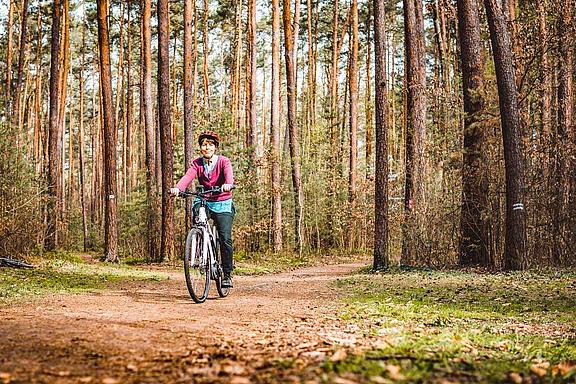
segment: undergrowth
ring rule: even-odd
[[[361,376],[367,381],[384,382],[455,382],[550,383],[576,382],[576,274],[572,272],[524,272],[489,274],[463,272],[409,271],[394,270],[383,274],[371,274],[361,273],[337,282],[334,287],[345,296],[346,304],[340,314],[343,319],[361,323],[375,343],[366,351],[354,354],[341,361],[326,361],[323,365],[324,371],[340,373],[347,372]]]

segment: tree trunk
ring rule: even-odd
[[[57,225],[60,226],[57,230],[63,237],[67,235],[63,225],[66,220],[67,210],[66,185],[66,180],[64,174],[66,158],[65,151],[66,113],[68,76],[70,69],[69,63],[70,55],[70,21],[69,0],[64,0],[63,5],[63,21],[64,23],[62,31],[63,44],[61,46],[61,51],[60,55],[61,63],[61,75],[60,79],[61,83],[60,89],[61,93],[59,108],[59,123],[60,127],[59,132],[59,150],[61,153],[61,158],[59,173],[59,181],[61,185],[59,197],[60,211],[60,217]]]
[[[173,183],[173,152],[170,92],[169,42],[168,18],[169,14],[169,7],[168,0],[158,0],[158,108],[160,131],[162,186],[161,190],[162,196],[162,227],[161,250],[161,260],[172,259],[174,241],[173,224],[173,206],[169,191]]]
[[[464,102],[464,151],[462,177],[462,202],[460,226],[461,237],[459,265],[474,265],[489,266],[493,264],[488,251],[488,237],[487,214],[488,202],[487,129],[481,122],[481,114],[484,108],[484,102],[482,98],[483,72],[482,43],[480,33],[480,23],[477,0],[457,0],[459,35],[462,63],[463,98]]]
[[[105,202],[105,260],[108,262],[119,262],[117,246],[118,227],[117,226],[117,196],[116,163],[117,133],[115,123],[115,117],[113,113],[113,105],[110,54],[109,35],[107,19],[108,15],[106,0],[97,0],[98,35],[98,39],[100,58],[100,77],[104,130],[103,128],[104,154],[104,180]]]
[[[58,203],[59,189],[60,189],[58,173],[60,158],[60,154],[58,150],[58,142],[60,126],[59,124],[60,82],[60,50],[61,4],[60,0],[53,0],[52,21],[51,54],[50,83],[50,100],[48,142],[48,176],[47,224],[44,248],[48,251],[54,251],[58,245],[57,226],[57,220],[60,216],[60,208]]]
[[[302,184],[301,165],[299,142],[299,137],[296,112],[296,93],[294,59],[294,35],[292,25],[291,7],[290,0],[283,0],[283,14],[285,46],[286,81],[287,87],[288,109],[288,127],[290,139],[290,149],[292,169],[292,178],[294,191],[295,205],[295,230],[298,249],[300,254],[302,253],[303,241],[304,237],[303,232],[303,219],[304,197]]]
[[[193,41],[192,26],[194,14],[195,0],[185,0],[184,5],[184,98],[184,167],[184,173],[190,168],[194,159],[194,103],[193,94],[194,90],[193,85],[194,72],[193,63]],[[188,230],[192,222],[192,202],[187,200],[186,207],[186,229]]]
[[[558,18],[558,28],[560,32],[559,45],[558,49],[560,54],[558,73],[558,144],[556,158],[557,180],[559,184],[559,201],[557,205],[559,213],[555,219],[558,223],[557,227],[560,244],[556,245],[553,260],[555,265],[561,265],[568,259],[573,252],[570,232],[571,227],[574,223],[574,219],[570,213],[574,213],[573,204],[574,173],[572,174],[575,138],[574,129],[574,66],[574,48],[572,44],[566,43],[574,40],[573,25],[573,15],[574,9],[573,0],[562,0],[560,3],[562,7],[562,11]]]
[[[373,118],[372,101],[371,97],[372,93],[371,85],[372,81],[371,76],[371,37],[370,33],[371,29],[372,7],[369,6],[367,19],[365,24],[366,42],[366,72],[365,103],[365,142],[366,180],[372,180],[373,170],[373,134]],[[383,41],[384,47],[382,52],[384,61],[385,59],[385,41]],[[384,75],[385,73],[385,67],[382,68]],[[381,37],[385,40],[385,35]]]
[[[256,7],[255,0],[248,0],[248,49],[247,88],[247,95],[248,99],[247,106],[248,120],[249,124],[248,133],[247,147],[251,149],[253,158],[256,159],[257,149],[257,126],[256,93],[257,89],[256,76],[256,58]]]
[[[152,96],[152,71],[151,48],[151,29],[150,25],[151,13],[151,0],[144,0],[141,2],[142,12],[141,20],[142,28],[142,82],[141,87],[144,117],[145,144],[146,180],[147,204],[148,209],[147,222],[147,234],[149,241],[148,247],[150,260],[160,261],[160,244],[159,240],[160,220],[159,204],[157,192],[156,151],[155,147],[156,139],[155,119],[153,111]]]
[[[43,168],[43,164],[44,158],[42,149],[48,146],[43,145],[43,138],[44,136],[42,126],[42,76],[43,72],[42,63],[42,44],[38,43],[36,49],[36,59],[35,70],[36,72],[34,110],[35,110],[34,135],[34,160],[36,165],[35,172],[36,175],[40,175]],[[36,37],[38,42],[42,41],[42,21],[41,14],[39,11],[37,21],[37,33]]]
[[[403,241],[402,264],[412,264],[416,262],[416,246],[420,232],[418,225],[419,215],[423,213],[425,207],[424,194],[424,176],[426,172],[425,155],[426,125],[426,110],[425,89],[426,85],[425,72],[424,32],[421,0],[404,0],[406,61],[407,100],[406,163],[405,198],[405,234]]]
[[[203,3],[204,21],[203,28],[203,66],[204,106],[205,110],[204,112],[206,121],[210,121],[210,107],[211,109],[209,86],[208,64],[209,52],[208,29],[209,11],[208,4],[208,0],[204,0]]]
[[[84,155],[85,151],[84,132],[84,76],[85,54],[86,47],[85,42],[85,19],[82,22],[82,38],[81,59],[79,79],[80,106],[79,111],[79,131],[78,135],[79,155],[80,187],[80,192],[82,215],[83,241],[83,250],[86,252],[88,248],[88,231],[87,216],[85,179],[86,181],[85,172],[85,164]]]
[[[508,270],[518,270],[526,267],[525,251],[526,247],[526,218],[524,202],[524,164],[520,123],[520,118],[514,68],[512,57],[512,48],[504,14],[495,0],[484,0],[489,27],[497,79],[504,148],[504,152],[506,187],[506,223],[504,268]]]
[[[22,85],[24,62],[25,54],[27,50],[26,48],[27,34],[28,5],[28,0],[23,0],[22,3],[21,28],[20,33],[20,45],[18,65],[18,72],[16,84],[12,115],[13,120],[19,118],[20,106],[20,96]]]
[[[352,49],[349,57],[350,61],[349,82],[348,81],[350,96],[350,117],[349,115],[350,143],[349,172],[349,202],[353,208],[356,198],[356,185],[357,173],[358,151],[358,141],[357,137],[358,127],[358,5],[357,0],[352,0],[352,41],[351,45]]]
[[[10,103],[11,97],[12,70],[12,60],[13,51],[12,53],[13,42],[12,38],[13,34],[12,31],[13,27],[14,5],[14,0],[9,0],[9,8],[7,28],[7,55],[6,78],[5,97],[6,103]],[[10,110],[9,108],[6,108],[6,112]]]
[[[272,172],[272,215],[273,249],[276,254],[281,251],[283,246],[282,227],[282,209],[281,198],[282,194],[281,173],[280,131],[280,30],[280,11],[279,0],[272,0],[272,63],[271,96],[271,111],[270,140],[271,148],[270,152]]]
[[[375,174],[375,205],[374,256],[373,267],[375,271],[388,269],[390,262],[388,252],[388,166],[387,126],[388,118],[386,70],[385,69],[386,49],[385,8],[386,4],[385,0],[373,0],[374,12],[374,43],[375,65],[375,115],[376,151]]]
[[[127,35],[127,58],[126,65],[127,69],[126,74],[126,108],[124,154],[125,161],[124,186],[125,196],[129,199],[133,183],[132,184],[133,164],[133,153],[132,149],[133,133],[132,125],[133,115],[133,96],[132,73],[132,62],[131,58],[132,46],[132,34],[129,27]],[[127,24],[130,28],[131,22],[131,1],[128,0],[127,9]]]

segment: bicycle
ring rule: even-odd
[[[218,235],[215,225],[211,224],[208,217],[206,201],[208,196],[221,192],[220,186],[204,190],[201,186],[195,192],[185,191],[178,194],[179,197],[186,198],[193,196],[199,198],[199,206],[194,219],[194,223],[186,238],[185,251],[184,268],[187,287],[191,298],[197,303],[201,303],[205,301],[208,296],[211,280],[215,281],[217,291],[220,297],[227,297],[231,288],[222,286],[223,271],[222,269]]]

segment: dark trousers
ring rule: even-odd
[[[233,251],[232,228],[235,212],[234,206],[232,209],[232,213],[217,213],[210,211],[210,215],[216,226],[220,244],[220,250],[222,258],[222,267],[225,274],[231,273],[234,268],[233,261]]]

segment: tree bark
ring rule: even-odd
[[[301,255],[304,237],[303,232],[303,219],[304,197],[302,184],[301,165],[299,142],[299,136],[296,112],[296,87],[295,83],[294,52],[294,45],[295,37],[292,26],[292,20],[290,0],[283,0],[283,20],[284,26],[285,48],[286,81],[287,87],[288,109],[288,129],[290,138],[289,143],[291,157],[292,171],[292,179],[294,191],[295,207],[295,230],[298,249]]]
[[[560,265],[564,263],[571,253],[571,244],[565,240],[571,237],[570,230],[575,220],[570,214],[574,212],[573,205],[574,174],[572,174],[573,167],[574,143],[574,90],[573,81],[574,75],[574,44],[566,43],[574,40],[573,26],[573,15],[574,9],[573,0],[560,0],[562,10],[558,18],[558,28],[560,35],[558,48],[560,55],[558,74],[558,142],[556,157],[557,180],[559,185],[559,201],[556,205],[558,210],[555,220],[557,228],[559,243],[555,245],[555,249],[553,253],[553,260],[555,265]]]
[[[173,224],[173,206],[169,191],[173,183],[173,152],[170,92],[169,42],[169,32],[168,27],[169,5],[168,0],[158,0],[158,108],[160,131],[161,160],[162,164],[161,170],[162,174],[162,226],[161,249],[161,260],[170,259],[172,258],[174,242]]]
[[[358,4],[357,0],[352,0],[351,10],[352,14],[352,40],[351,45],[352,49],[349,56],[350,63],[349,78],[350,107],[349,126],[350,139],[349,168],[348,190],[350,207],[353,211],[356,201],[356,193],[358,153],[358,140],[357,136],[358,132]]]
[[[365,24],[366,42],[366,75],[365,98],[365,148],[366,174],[365,176],[367,180],[372,180],[373,170],[373,139],[374,141],[373,125],[372,92],[371,85],[372,87],[371,70],[371,37],[370,33],[371,29],[372,13],[372,7],[369,6],[367,19]],[[383,48],[384,58],[385,61],[385,48]],[[385,69],[383,66],[383,72],[385,75]],[[377,44],[375,40],[373,44]]]
[[[150,260],[160,261],[160,239],[158,235],[160,231],[160,219],[159,204],[157,192],[156,153],[156,138],[155,119],[153,111],[152,96],[152,76],[151,43],[151,29],[150,25],[151,13],[151,0],[143,0],[141,3],[142,11],[141,15],[142,33],[142,80],[141,88],[143,105],[145,138],[146,186],[148,214],[147,217],[147,234],[149,241],[148,247]]]
[[[271,111],[270,140],[271,148],[270,152],[272,172],[272,215],[273,249],[276,254],[281,251],[283,246],[282,225],[282,209],[281,198],[282,194],[281,175],[280,124],[280,11],[279,0],[272,0],[272,68],[271,91]]]
[[[210,109],[211,105],[210,100],[209,81],[208,68],[209,48],[208,33],[208,23],[209,17],[208,0],[204,0],[203,3],[204,20],[203,27],[203,67],[204,105],[205,110],[204,112],[206,121],[210,121]]]
[[[21,28],[20,33],[20,46],[18,64],[18,72],[17,78],[14,98],[12,115],[12,119],[19,119],[20,109],[20,96],[22,84],[24,63],[25,54],[27,50],[26,48],[27,34],[28,5],[28,0],[23,0],[22,3]]]
[[[13,41],[12,39],[13,35],[12,31],[13,27],[14,5],[14,0],[9,0],[9,9],[7,27],[7,57],[6,74],[6,78],[5,97],[6,103],[10,103],[11,97],[12,70],[12,57],[13,53],[12,51],[13,45]],[[5,111],[10,111],[7,107]]]
[[[390,262],[388,252],[388,165],[387,125],[388,118],[386,66],[385,61],[386,57],[385,0],[373,0],[374,12],[374,45],[375,67],[375,118],[376,150],[375,173],[375,207],[374,252],[373,269],[377,271],[388,269]]]
[[[52,19],[51,54],[50,81],[50,95],[49,118],[48,145],[48,159],[47,218],[47,226],[44,247],[47,251],[54,251],[58,245],[57,226],[57,220],[60,216],[60,208],[58,203],[59,189],[60,189],[58,173],[60,158],[60,154],[58,150],[58,142],[60,126],[59,124],[60,82],[60,40],[61,14],[62,12],[60,0],[53,0]]]
[[[424,195],[424,176],[426,172],[425,155],[426,125],[426,110],[425,89],[426,85],[425,70],[424,31],[421,0],[404,0],[406,68],[407,94],[406,163],[405,198],[404,204],[406,216],[405,221],[405,234],[403,241],[402,264],[413,264],[416,260],[416,246],[417,240],[415,236],[420,236],[417,221],[419,217],[414,213],[422,213],[425,206]]]
[[[257,149],[257,126],[256,93],[257,89],[256,74],[256,55],[257,51],[256,46],[256,5],[255,0],[248,0],[248,49],[247,88],[247,95],[248,99],[247,103],[248,123],[249,121],[247,147],[251,149],[253,158],[256,159]]]
[[[108,11],[106,0],[97,0],[98,36],[100,59],[100,78],[104,127],[103,131],[104,151],[104,180],[105,202],[105,260],[108,262],[118,262],[117,238],[118,234],[117,221],[117,196],[116,163],[117,133],[115,123],[115,117],[113,113],[112,83],[111,76],[110,53],[108,21]]]
[[[518,98],[512,54],[512,48],[504,14],[496,0],[484,0],[489,27],[498,86],[499,102],[503,136],[506,186],[506,224],[504,266],[505,270],[518,270],[526,267],[526,219],[524,195],[524,167]]]
[[[88,248],[88,226],[87,221],[86,192],[85,183],[86,179],[85,174],[85,161],[84,156],[85,152],[84,131],[84,77],[85,55],[86,46],[85,43],[85,18],[82,21],[82,37],[81,58],[79,80],[80,108],[79,106],[79,130],[78,134],[79,156],[80,197],[81,201],[82,217],[83,239],[83,250],[86,252]]]
[[[459,261],[460,265],[474,265],[489,266],[493,264],[488,251],[488,236],[487,213],[488,203],[487,130],[481,123],[481,114],[484,108],[484,102],[482,98],[483,76],[484,67],[482,53],[482,44],[477,0],[457,0],[459,36],[461,54],[464,109],[464,149],[462,177],[462,202],[460,226],[461,237]]]
[[[193,94],[194,90],[193,85],[194,72],[193,63],[193,39],[192,28],[195,4],[195,0],[185,0],[184,5],[184,97],[184,171],[186,172],[191,165],[194,159],[194,101]],[[186,229],[189,228],[192,222],[192,202],[187,201],[186,208]]]

